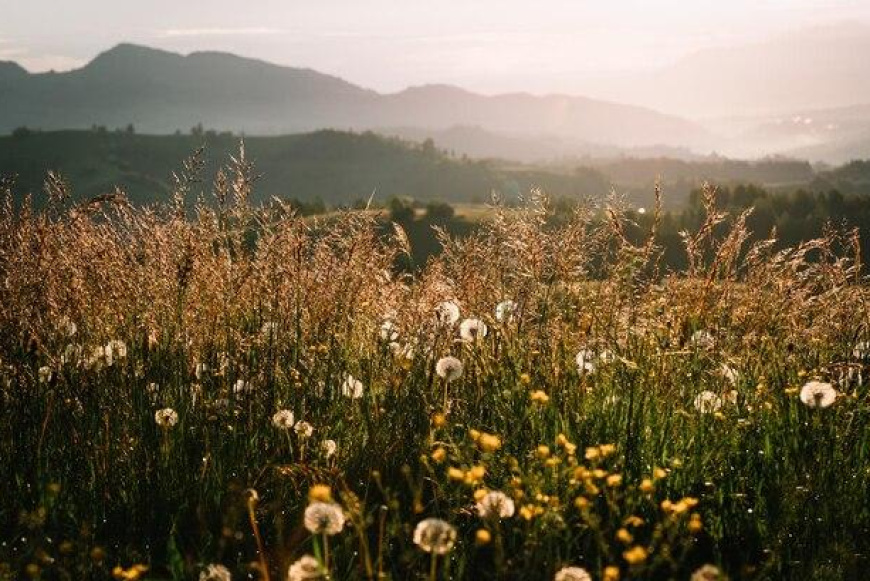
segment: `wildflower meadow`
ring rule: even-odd
[[[8,191],[0,215],[0,531],[0,579],[399,580],[588,580],[861,579],[870,575],[870,450],[868,288],[855,232],[829,229],[824,237],[794,248],[781,247],[774,237],[749,245],[746,217],[718,211],[713,187],[705,189],[706,220],[698,231],[682,233],[688,267],[678,273],[661,267],[656,208],[650,229],[637,226],[617,200],[579,205],[569,220],[553,221],[546,197],[535,193],[518,210],[494,202],[480,231],[460,239],[441,234],[442,252],[416,270],[401,267],[411,248],[400,226],[383,229],[382,217],[362,209],[303,219],[279,202],[256,208],[249,203],[255,175],[242,155],[201,195],[191,163],[179,174],[171,202],[134,208],[119,194],[74,202],[62,180],[49,180],[45,202],[15,204]]]

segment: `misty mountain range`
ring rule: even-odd
[[[701,123],[642,107],[577,96],[554,95],[538,96],[522,93],[485,96],[447,85],[425,85],[390,94],[379,93],[313,70],[280,66],[227,53],[201,52],[184,55],[124,43],[96,57],[84,67],[68,72],[31,74],[14,62],[0,62],[0,133],[8,133],[20,126],[45,130],[89,128],[94,125],[122,127],[132,123],[138,132],[162,134],[188,130],[200,122],[206,128],[258,135],[298,133],[327,128],[376,131],[419,140],[432,137],[438,146],[476,157],[497,157],[527,161],[575,156],[660,155],[683,157],[715,151],[733,155],[764,155],[781,153],[837,163],[856,157],[870,157],[870,105],[751,117],[721,117]],[[841,75],[857,75],[863,83],[869,75],[839,71]],[[721,92],[721,85],[709,90]]]

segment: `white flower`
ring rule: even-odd
[[[299,421],[295,426],[294,430],[299,437],[306,438],[310,437],[313,434],[314,428],[311,424],[305,421]]]
[[[473,343],[481,339],[487,335],[488,329],[485,323],[478,319],[470,318],[462,321],[460,325],[460,337],[464,343]]]
[[[461,361],[455,357],[451,356],[447,356],[438,360],[436,364],[436,372],[439,377],[446,380],[449,383],[461,377],[463,370],[463,365]]]
[[[209,564],[200,574],[199,581],[231,581],[232,578],[229,570],[221,564]]]
[[[115,339],[108,342],[105,349],[107,358],[111,360],[116,359],[114,358],[122,359],[127,357],[127,347],[124,341]]]
[[[272,418],[272,425],[279,429],[286,430],[293,428],[295,419],[292,411],[283,408],[275,413]]]
[[[720,569],[712,565],[707,564],[694,571],[690,577],[690,581],[723,581],[725,578]]]
[[[517,303],[511,300],[505,300],[497,304],[495,311],[496,320],[501,323],[508,323],[512,321],[518,308]]]
[[[853,351],[853,356],[855,359],[862,360],[866,358],[870,355],[870,341],[862,341],[855,344]]]
[[[455,543],[457,535],[456,529],[451,525],[445,521],[435,518],[428,518],[418,523],[413,534],[413,542],[425,552],[443,555],[449,552],[453,547]]]
[[[323,534],[331,536],[337,534],[342,531],[345,521],[345,517],[341,508],[338,504],[327,502],[314,502],[309,504],[304,513],[304,525],[307,530],[313,534]]]
[[[287,577],[288,581],[314,581],[324,579],[324,573],[318,561],[313,557],[309,555],[305,555],[294,563],[289,567]]]
[[[363,397],[363,385],[361,381],[356,379],[352,375],[347,375],[341,387],[342,394],[346,397],[353,399],[357,399]]]
[[[337,445],[335,441],[331,439],[326,439],[321,444],[321,450],[326,457],[327,458],[334,456],[337,450]]]
[[[162,428],[167,429],[173,427],[177,424],[179,418],[177,412],[171,408],[165,408],[155,412],[155,423]]]
[[[454,301],[445,301],[436,306],[435,313],[438,323],[444,326],[452,326],[460,319],[460,310]]]
[[[705,330],[698,330],[690,337],[690,344],[695,347],[703,349],[712,349],[715,345],[716,341],[714,336],[709,332]]]
[[[814,408],[826,408],[834,403],[839,394],[832,384],[818,381],[810,381],[801,388],[800,395],[800,400],[809,407]]]
[[[584,348],[577,353],[575,360],[579,373],[591,373],[595,371],[595,355],[593,351]]]
[[[396,341],[399,337],[398,331],[394,322],[390,320],[385,320],[380,327],[380,336],[383,341],[390,342]]]
[[[53,374],[52,369],[48,366],[43,366],[39,368],[38,373],[39,381],[42,383],[47,383],[51,381]]]
[[[720,397],[712,391],[704,390],[695,397],[693,404],[697,411],[707,414],[716,412],[720,410],[722,406],[722,401]]]
[[[501,491],[489,491],[483,497],[476,505],[479,516],[483,518],[509,518],[513,516],[515,512],[515,506],[514,501]]]
[[[564,567],[555,574],[554,581],[592,581],[590,574],[585,569],[578,567]]]

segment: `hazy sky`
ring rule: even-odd
[[[135,2],[124,0],[0,0],[0,60],[16,60],[32,71],[76,68],[116,43],[129,41],[186,53],[195,50],[224,50],[288,65],[311,67],[381,91],[395,91],[410,85],[437,82],[452,83],[483,92],[523,90],[534,92],[572,92],[587,78],[655,68],[701,48],[744,43],[809,26],[854,20],[870,22],[870,0],[478,0],[447,0],[425,2],[421,0],[209,0],[151,0]]]

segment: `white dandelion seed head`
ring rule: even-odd
[[[800,400],[806,405],[811,408],[826,408],[832,405],[835,401],[839,394],[835,388],[829,383],[817,381],[810,381],[803,386],[800,391]]]
[[[167,429],[175,426],[178,422],[179,417],[176,411],[171,408],[164,408],[155,412],[155,423],[162,428],[166,428]]]
[[[711,349],[715,347],[716,341],[715,337],[707,330],[699,330],[694,332],[690,339],[690,344],[694,347],[701,349]]]
[[[283,409],[276,412],[272,417],[272,423],[274,427],[284,430],[290,430],[294,425],[295,418],[293,412],[287,409]]]
[[[51,367],[47,366],[43,366],[39,368],[38,373],[39,382],[44,383],[49,383],[53,377],[53,373]]]
[[[341,508],[338,504],[329,502],[313,502],[307,506],[304,515],[304,525],[307,530],[313,534],[324,534],[330,536],[337,534],[342,531],[345,523],[345,517]]]
[[[388,342],[398,341],[399,335],[398,330],[395,324],[392,320],[387,319],[381,324],[379,332],[381,340]]]
[[[518,309],[518,304],[512,300],[505,300],[497,303],[495,310],[495,317],[498,322],[503,323],[510,323],[514,318],[514,316]]]
[[[720,410],[722,406],[722,399],[714,392],[708,390],[704,390],[695,397],[693,404],[696,410],[702,413],[707,414],[716,412]]]
[[[443,326],[452,326],[460,319],[460,310],[457,304],[452,301],[445,301],[438,304],[435,309],[435,315],[438,323]]]
[[[593,373],[596,368],[595,361],[596,357],[593,351],[584,348],[579,351],[575,357],[575,362],[580,373]]]
[[[288,581],[318,581],[325,578],[324,572],[319,563],[312,555],[305,555],[289,566],[287,577]]]
[[[210,564],[199,574],[199,581],[231,581],[232,577],[229,570],[224,566],[220,564]]]
[[[314,431],[314,427],[309,423],[305,421],[300,421],[295,425],[294,429],[297,435],[302,438],[306,438],[311,437]]]
[[[690,578],[690,581],[724,581],[725,577],[719,568],[710,564],[706,564],[693,572]]]
[[[363,383],[359,380],[355,379],[353,376],[348,374],[342,384],[341,389],[342,395],[348,398],[355,399],[360,399],[363,395]]]
[[[454,546],[457,536],[456,529],[450,524],[443,520],[436,518],[428,518],[419,522],[415,528],[413,535],[413,542],[422,550],[428,553],[434,553],[438,555],[443,555],[449,552]]]
[[[473,343],[482,339],[487,335],[488,331],[487,325],[479,319],[470,318],[462,321],[460,325],[460,337],[463,342],[468,343]]]
[[[438,376],[449,383],[461,377],[463,372],[463,365],[461,361],[455,357],[451,356],[441,358],[437,361],[435,369]]]
[[[331,439],[326,439],[321,444],[321,450],[326,458],[330,458],[336,454],[337,450],[337,443]]]
[[[580,567],[571,566],[567,567],[564,567],[555,574],[554,581],[592,581],[590,574],[584,569]]]
[[[484,495],[476,505],[477,511],[480,517],[487,519],[491,518],[496,519],[509,518],[513,516],[515,512],[515,504],[513,500],[501,491],[490,491]]]

